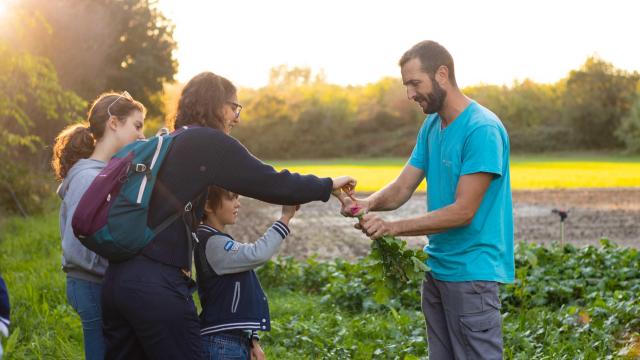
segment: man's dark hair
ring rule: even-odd
[[[416,44],[410,49],[403,54],[399,62],[400,67],[404,66],[407,62],[415,58],[419,59],[422,65],[422,69],[433,78],[436,72],[440,66],[447,66],[449,73],[449,79],[452,84],[457,87],[457,83],[455,78],[454,63],[451,54],[441,45],[434,41],[426,40]]]

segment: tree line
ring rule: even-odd
[[[49,164],[54,137],[64,126],[84,119],[90,101],[105,90],[127,90],[149,109],[146,123],[147,133],[152,134],[172,113],[181,86],[173,81],[179,63],[172,55],[177,45],[173,37],[174,25],[157,9],[155,0],[59,0],[23,0],[12,5],[0,26],[0,213],[35,213],[50,199],[55,187]],[[258,89],[239,89],[240,101],[244,107],[240,126],[232,133],[259,157],[270,159],[407,156],[413,147],[417,132],[425,117],[420,108],[409,100],[399,78],[388,77],[363,86],[340,86],[327,82],[322,73],[314,74],[311,69],[282,66],[272,68],[268,85]],[[640,74],[619,69],[602,59],[592,56],[580,67],[554,84],[540,84],[530,80],[518,81],[510,85],[478,85],[465,88],[464,92],[496,113],[504,122],[510,134],[514,152],[531,152],[573,150],[614,150],[640,153]]]
[[[25,215],[40,210],[55,190],[49,163],[53,141],[57,133],[68,124],[84,119],[91,100],[104,91],[126,89],[148,107],[150,123],[160,123],[164,116],[162,93],[164,84],[173,81],[178,64],[172,53],[176,46],[173,36],[173,24],[157,9],[154,0],[96,0],[92,1],[72,0],[22,0],[11,4],[0,25],[0,213],[21,213]]]
[[[261,157],[275,159],[345,157],[407,156],[413,147],[418,129],[426,117],[417,105],[407,99],[405,90],[399,78],[386,78],[368,85],[343,87],[327,83],[322,76],[312,76],[310,69],[281,67],[273,68],[268,86],[256,90],[250,89],[239,92],[245,108],[241,124],[234,133],[248,148]],[[464,88],[463,92],[497,114],[504,123],[510,135],[513,152],[535,152],[577,150],[597,150],[640,153],[640,73],[620,70],[599,57],[589,57],[579,69],[573,70],[564,78],[552,84],[537,83],[531,80],[517,81],[510,85],[477,85]]]

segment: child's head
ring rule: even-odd
[[[203,220],[209,223],[213,222],[220,226],[233,224],[236,222],[240,205],[238,194],[229,191],[216,186],[209,186],[208,191]]]
[[[52,164],[56,177],[60,181],[65,178],[73,165],[81,159],[88,158],[92,155],[98,142],[108,143],[112,148],[119,149],[129,143],[145,137],[142,131],[146,109],[141,103],[135,100],[126,92],[120,93],[108,92],[101,95],[93,102],[87,116],[87,121],[83,123],[70,125],[63,129],[56,138],[53,150]]]

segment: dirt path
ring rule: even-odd
[[[617,188],[613,189],[589,189],[518,191],[513,192],[516,241],[525,241],[539,243],[548,243],[560,239],[560,226],[559,217],[551,212],[554,209],[569,210],[569,216],[565,224],[566,241],[577,245],[598,244],[600,238],[607,237],[619,245],[640,247],[640,188]],[[338,212],[339,203],[332,198],[328,203],[313,203],[304,205],[299,213],[293,220],[291,226],[293,232],[280,251],[280,255],[289,255],[301,258],[315,255],[320,259],[328,259],[338,257],[349,259],[366,255],[369,249],[369,240],[364,235],[352,228],[355,221],[341,216]],[[270,224],[279,217],[280,207],[263,203],[249,198],[241,198],[242,205],[239,223],[227,229],[239,241],[252,241],[259,237]],[[415,195],[409,202],[395,212],[385,213],[384,217],[391,219],[417,215],[425,211],[425,195]],[[411,246],[419,247],[425,244],[424,237],[410,237],[406,239]]]

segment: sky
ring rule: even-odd
[[[211,71],[226,77],[239,86],[256,88],[266,85],[271,67],[281,65],[310,67],[314,72],[323,71],[329,82],[341,85],[359,85],[375,82],[386,76],[399,77],[400,73],[397,63],[402,54],[417,42],[428,39],[437,41],[446,47],[453,56],[458,84],[464,86],[479,84],[510,84],[515,80],[532,79],[538,82],[555,82],[583,64],[588,56],[597,55],[619,68],[640,71],[640,1],[632,0],[583,1],[559,0],[408,1],[403,0],[385,1],[325,0],[319,1],[259,0],[158,0],[158,6],[175,24],[174,36],[179,45],[175,55],[180,65],[176,80],[184,82],[201,71]]]

